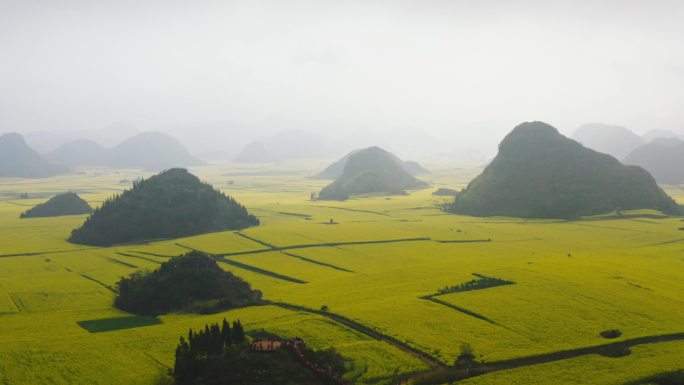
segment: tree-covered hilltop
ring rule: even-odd
[[[411,175],[396,161],[396,157],[390,153],[377,147],[370,147],[351,154],[345,163],[342,175],[332,183],[321,190],[318,198],[324,200],[344,200],[352,196],[373,193],[398,194],[404,194],[406,189],[426,186],[425,182],[420,181]]]
[[[261,302],[261,291],[252,290],[249,284],[231,273],[220,268],[215,260],[205,254],[194,251],[185,255],[174,257],[152,272],[137,272],[123,278],[117,283],[118,293],[114,303],[120,309],[140,315],[156,315],[178,311],[185,311],[206,313],[256,304]]]
[[[359,149],[351,152],[331,164],[319,173],[310,177],[312,179],[329,179],[334,180],[339,178],[343,175],[345,166],[349,158],[360,151],[364,151],[366,149]],[[389,153],[396,163],[400,165],[407,173],[413,176],[417,176],[431,173],[431,172],[415,161],[404,161],[392,153]]]
[[[579,143],[563,136],[554,127],[542,122],[528,122],[519,125],[500,142],[498,156],[455,199],[448,209],[455,213],[480,216],[506,216],[536,218],[568,218],[605,213],[620,210],[645,208],[661,210],[666,213],[679,213],[681,209],[656,183],[653,177],[640,167],[624,165],[611,156],[586,148]]]
[[[176,385],[334,385],[346,384],[340,377],[345,371],[344,358],[333,349],[315,350],[307,347],[304,341],[300,339],[285,340],[271,334],[265,341],[249,343],[239,320],[231,325],[224,319],[221,325],[217,324],[206,325],[197,332],[190,329],[186,338],[182,335],[176,349],[174,366],[171,374]],[[264,344],[262,350],[254,347],[260,343]]]
[[[20,215],[21,218],[42,217],[47,217],[67,215],[73,215],[88,214],[92,212],[92,209],[86,201],[81,198],[75,193],[71,192],[58,194],[47,201],[37,205],[30,209]]]
[[[100,246],[162,238],[174,238],[216,231],[241,229],[259,224],[258,219],[232,198],[213,188],[210,184],[204,183],[184,169],[170,169],[147,179],[135,182],[133,188],[106,201],[89,216],[81,227],[72,231],[69,241],[81,244]]]
[[[41,155],[27,145],[22,135],[15,133],[0,134],[0,177],[35,178],[44,178],[68,172],[67,167],[49,162]]]

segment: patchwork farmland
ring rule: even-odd
[[[481,218],[447,214],[440,207],[452,198],[431,196],[436,187],[463,187],[473,175],[472,170],[434,172],[425,178],[432,187],[412,191],[408,196],[370,196],[341,202],[309,200],[309,194],[322,188],[327,182],[305,178],[315,169],[307,165],[290,166],[276,176],[250,174],[251,168],[237,169],[227,178],[225,167],[209,166],[193,167],[192,172],[239,200],[261,219],[260,227],[112,247],[90,247],[66,242],[71,230],[83,222],[85,215],[19,219],[20,213],[61,191],[76,191],[94,207],[127,187],[117,181],[144,176],[135,172],[94,172],[29,181],[4,179],[0,183],[0,374],[1,384],[154,384],[172,366],[179,335],[224,318],[241,320],[248,332],[264,330],[286,336],[300,336],[315,348],[335,347],[346,359],[345,379],[356,384],[435,383],[460,380],[460,373],[449,372],[466,343],[491,372],[461,380],[463,384],[623,384],[656,374],[681,369],[684,352],[684,236],[682,219],[644,210],[572,220],[529,220],[499,217]],[[112,306],[118,279],[135,271],[156,269],[165,260],[192,250],[210,253],[223,267],[262,291],[267,304],[207,315],[174,314],[151,318],[135,317]],[[600,346],[623,341],[628,346],[628,355],[601,354]],[[608,340],[599,334],[614,328],[622,333],[616,338]],[[682,190],[673,186],[667,192],[683,203]],[[22,191],[30,194],[28,199],[17,198]]]

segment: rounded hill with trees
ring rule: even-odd
[[[460,214],[480,216],[504,216],[534,218],[568,218],[609,213],[617,210],[640,209],[656,209],[668,214],[681,214],[681,207],[660,188],[652,176],[641,167],[624,165],[611,156],[587,148],[579,143],[560,134],[554,127],[542,122],[527,122],[519,125],[500,142],[498,155],[455,199],[447,210]]]
[[[75,193],[71,192],[59,194],[45,202],[33,207],[20,215],[21,218],[44,217],[50,217],[68,215],[73,215],[88,214],[92,212],[92,209],[86,201],[81,198]]]
[[[351,152],[331,164],[322,171],[321,172],[310,177],[312,179],[329,179],[334,180],[340,178],[344,173],[345,166],[350,157],[362,151],[365,151],[369,149],[359,149]],[[394,154],[388,152],[388,153],[396,163],[400,165],[407,173],[413,176],[417,176],[431,173],[431,172],[415,161],[404,161],[402,160]],[[370,147],[374,149],[378,147]]]
[[[249,284],[231,273],[220,268],[215,260],[200,252],[194,251],[184,255],[175,257],[162,264],[158,269],[148,273],[139,271],[118,281],[118,294],[113,304],[120,309],[141,315],[156,315],[179,311],[187,311],[203,313],[213,312],[256,304],[261,301],[261,291],[252,290]]]
[[[326,200],[344,200],[356,195],[384,193],[393,195],[404,194],[406,189],[417,188],[427,186],[425,182],[418,180],[407,172],[394,155],[378,147],[371,147],[351,153],[344,164],[342,175],[332,183],[321,190],[317,199]]]
[[[248,212],[246,208],[230,197],[212,187],[184,169],[177,168],[168,170],[144,180],[136,181],[132,188],[107,200],[88,217],[81,227],[73,230],[68,240],[74,243],[98,246],[109,246],[115,244],[182,237],[211,232],[242,229],[259,224],[259,220]]]

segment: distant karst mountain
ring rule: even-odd
[[[330,146],[318,135],[303,130],[294,129],[281,132],[277,134],[248,144],[234,159],[235,162],[246,163],[267,163],[277,161],[292,159],[317,159],[328,158],[332,155],[329,152]]]
[[[258,142],[253,142],[246,146],[233,160],[233,162],[240,163],[270,163],[278,161],[279,159],[268,151],[262,143],[257,141]]]
[[[615,158],[584,147],[579,143],[563,136],[554,127],[542,122],[529,122],[518,125],[499,145],[499,152],[495,159],[456,197],[449,210],[455,213],[480,216],[505,216],[535,218],[573,218],[581,216],[607,213],[617,210],[646,208],[660,210],[666,213],[678,213],[681,209],[656,183],[652,176],[640,167],[623,165]]]
[[[343,174],[320,192],[319,199],[328,200],[343,200],[352,196],[373,193],[404,194],[406,189],[426,186],[425,182],[420,181],[408,173],[394,155],[378,147],[370,147],[356,152],[349,155],[347,160],[344,164]]]
[[[74,167],[87,166],[94,166],[116,168],[141,168],[146,170],[155,171],[175,167],[184,167],[202,164],[200,160],[192,156],[182,144],[176,138],[164,133],[151,131],[138,134],[125,140],[112,148],[107,149],[92,141],[86,140],[77,140],[64,144],[48,155],[49,159]]]
[[[59,194],[45,202],[33,207],[20,215],[21,218],[44,217],[48,217],[68,215],[73,215],[88,214],[92,212],[92,209],[86,201],[81,198],[75,193],[71,192]]]
[[[646,142],[650,142],[656,139],[661,138],[666,138],[668,139],[673,138],[682,139],[682,137],[676,133],[670,130],[658,129],[653,129],[641,136]]]
[[[88,166],[107,167],[110,163],[109,150],[91,140],[80,139],[63,144],[52,152],[46,155],[47,158],[56,162],[72,167]]]
[[[346,164],[350,156],[364,150],[362,149],[353,151],[333,163],[316,175],[311,176],[312,179],[330,179],[334,180],[342,176]],[[396,163],[400,165],[406,172],[413,176],[428,174],[430,171],[421,166],[420,164],[414,161],[403,161],[395,155],[388,152]]]
[[[644,139],[628,129],[620,126],[611,125],[599,123],[586,124],[578,128],[572,136],[573,139],[583,144],[584,146],[603,153],[609,154],[618,159],[622,159],[634,149],[646,143]]]
[[[72,231],[69,241],[75,243],[100,246],[164,238],[174,238],[216,231],[241,229],[259,224],[258,219],[248,213],[245,207],[183,169],[176,168],[168,170],[144,180],[135,182],[132,188],[106,201],[89,216],[81,227]]]
[[[39,178],[49,177],[69,171],[65,166],[51,163],[38,153],[29,147],[22,136],[16,133],[8,133],[0,136],[0,177]]]
[[[647,170],[658,182],[668,184],[679,184],[684,183],[684,142],[675,138],[657,138],[650,142],[637,148],[624,158],[623,163],[627,164],[640,166]]]

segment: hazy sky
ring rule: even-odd
[[[256,1],[0,0],[0,131],[65,130],[97,129],[116,121],[128,121],[145,130],[197,122],[231,121],[236,127],[279,126],[332,131],[399,128],[423,130],[458,141],[462,137],[474,143],[494,141],[520,121],[544,120],[569,133],[582,123],[598,121],[623,125],[640,133],[656,127],[684,132],[684,1],[624,0],[502,1],[374,1],[370,0]]]

